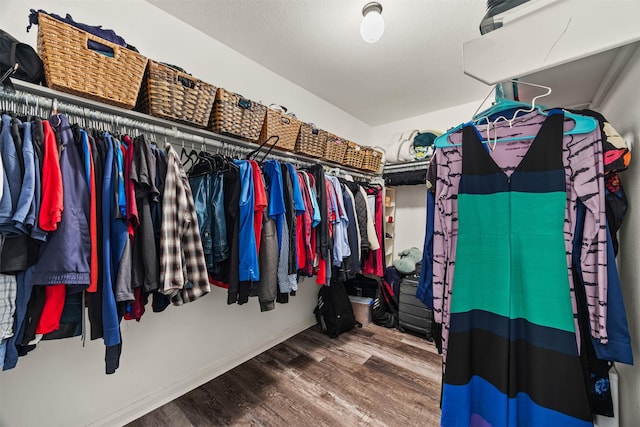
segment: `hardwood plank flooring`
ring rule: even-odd
[[[371,324],[345,333],[336,339],[330,339],[316,327],[312,327],[194,390],[130,423],[128,427],[268,426],[438,426],[440,414],[441,359],[433,345],[422,338]]]

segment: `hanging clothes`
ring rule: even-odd
[[[193,199],[186,174],[174,149],[168,144],[164,147],[167,154],[167,170],[162,207],[160,274],[160,280],[162,284],[162,290],[171,300],[174,305],[179,305],[193,301],[210,292],[210,287],[206,273],[206,267],[202,245],[198,232],[198,224]]]
[[[261,241],[263,219],[264,211],[267,206],[268,200],[265,188],[264,179],[261,172],[260,167],[257,162],[253,160],[249,160],[252,169],[254,188],[254,228],[256,243],[256,248],[259,254]]]
[[[63,206],[67,214],[62,216],[55,233],[51,234],[41,249],[40,256],[34,272],[34,284],[44,285],[63,284],[72,287],[77,291],[87,288],[90,284],[90,263],[91,247],[89,223],[90,209],[90,200],[87,181],[79,151],[75,148],[74,140],[67,117],[63,115],[52,116],[49,121],[60,137],[61,142],[60,155],[60,168],[62,176],[62,183],[65,190],[63,194]]]
[[[313,262],[316,248],[311,246],[311,236],[313,225],[314,208],[311,199],[311,195],[309,187],[305,179],[306,175],[304,172],[298,172],[297,175],[298,182],[302,195],[305,209],[299,217],[297,223],[296,237],[297,245],[297,255],[298,271],[299,275],[311,277],[313,274]]]
[[[275,309],[275,302],[278,291],[278,276],[277,278],[279,256],[276,223],[272,215],[268,214],[262,216],[261,239],[259,259],[261,270],[260,280],[256,287],[261,311],[270,311]],[[270,200],[270,195],[268,190],[265,192],[266,200]],[[270,212],[270,203],[266,206],[267,212]]]
[[[371,210],[372,222],[368,222],[368,233],[370,250],[362,268],[363,274],[373,274],[380,277],[384,276],[384,249],[380,242],[384,242],[383,217],[382,192],[381,187],[369,187],[366,191],[369,206],[374,206]]]
[[[5,363],[6,347],[9,339],[17,333],[14,329],[14,314],[16,311],[17,287],[17,282],[15,276],[9,275],[0,275],[0,369],[2,369]]]
[[[355,198],[348,195],[336,177],[325,177],[322,165],[315,165],[312,173],[296,169],[292,164],[269,160],[263,167],[255,161],[236,161],[217,155],[198,154],[198,166],[211,166],[203,176],[200,169],[188,178],[177,154],[168,143],[163,151],[144,138],[83,129],[61,113],[43,121],[37,118],[23,120],[4,113],[0,135],[0,270],[16,273],[14,281],[6,280],[0,289],[0,361],[4,370],[16,367],[18,356],[28,354],[41,339],[58,339],[84,334],[84,310],[88,309],[91,339],[103,338],[105,346],[105,372],[112,375],[119,367],[122,350],[121,320],[141,320],[151,294],[153,311],[162,312],[169,304],[180,305],[194,300],[211,291],[209,281],[229,287],[227,303],[244,303],[256,295],[261,311],[273,310],[276,302],[284,303],[297,292],[300,278],[319,273],[318,283],[326,283],[332,278],[332,263],[349,264],[356,269],[362,240],[355,215]]]
[[[239,237],[241,250],[239,265],[239,281],[258,281],[260,276],[258,261],[258,255],[256,247],[256,239],[254,229],[254,184],[252,167],[248,161],[244,160],[239,160],[234,163],[239,167],[241,190],[239,201],[239,210],[240,218]]]

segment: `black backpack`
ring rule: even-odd
[[[335,281],[329,286],[323,286],[319,289],[317,304],[314,311],[318,324],[323,332],[332,338],[337,337],[340,333],[345,332],[357,326],[363,326],[355,320],[351,303],[345,289],[344,284],[340,281]]]
[[[42,60],[31,46],[25,43],[20,42],[16,39],[6,32],[0,29],[0,78],[17,63],[19,68],[9,77],[14,77],[31,83],[40,84],[44,81],[44,70]]]
[[[379,284],[373,306],[372,313],[372,319],[375,324],[389,328],[395,328],[398,324],[398,311],[397,304],[392,287],[384,278]]]

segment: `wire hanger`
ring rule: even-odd
[[[546,89],[546,93],[534,97],[531,104],[527,104],[519,101],[508,100],[503,98],[496,98],[496,102],[492,107],[477,114],[477,112],[495,90],[495,86],[484,99],[476,110],[471,121],[462,123],[436,138],[433,145],[437,148],[445,148],[449,147],[460,146],[462,143],[452,143],[448,138],[453,134],[459,131],[466,126],[475,126],[485,122],[487,125],[487,138],[481,138],[483,142],[487,142],[495,144],[499,142],[507,142],[533,139],[537,135],[526,135],[515,137],[497,138],[497,122],[501,119],[508,121],[511,128],[519,113],[530,113],[537,110],[541,114],[546,115],[548,114],[541,105],[536,105],[536,101],[541,98],[549,95],[552,91],[550,87],[516,80],[511,80],[511,82]],[[591,117],[576,114],[564,111],[564,116],[574,121],[575,125],[572,129],[565,131],[563,135],[572,135],[589,133],[595,130],[598,126],[597,121]],[[491,121],[491,117],[502,112],[511,111],[516,109],[510,118],[505,115],[501,115]],[[491,139],[489,135],[492,124],[496,134],[495,139]]]

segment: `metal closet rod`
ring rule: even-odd
[[[67,114],[82,123],[89,124],[93,121],[109,124],[116,129],[126,130],[135,129],[157,136],[161,136],[174,139],[173,143],[190,143],[194,149],[198,145],[247,154],[257,148],[257,144],[205,130],[151,116],[146,114],[117,107],[14,79],[12,82],[17,91],[13,92],[0,89],[0,98],[25,106],[26,112],[31,108],[51,115],[54,111]],[[323,165],[328,172],[346,175],[366,180],[377,180],[378,174],[352,170],[344,166],[339,166],[303,155],[271,150],[267,158],[291,163],[303,167],[318,163]],[[269,142],[255,157],[259,158],[271,147]]]

